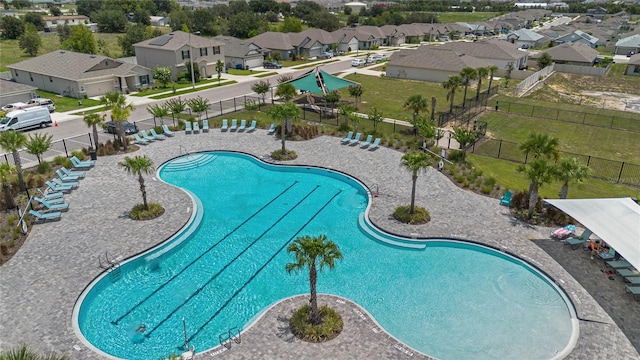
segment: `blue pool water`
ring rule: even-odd
[[[183,318],[190,343],[200,352],[219,345],[219,335],[234,327],[246,327],[251,319],[277,300],[309,291],[308,274],[288,275],[284,265],[292,260],[284,248],[297,236],[325,234],[338,245],[345,257],[333,271],[319,273],[317,292],[335,294],[351,299],[367,309],[383,328],[414,349],[442,359],[549,359],[570,347],[573,328],[573,313],[566,297],[543,276],[518,260],[487,248],[458,241],[435,240],[416,242],[391,237],[369,227],[363,219],[369,200],[368,194],[360,183],[344,175],[323,169],[304,167],[275,167],[239,153],[213,152],[191,155],[169,161],[159,171],[159,178],[189,192],[197,204],[192,223],[173,239],[121,266],[121,275],[116,277],[107,274],[90,285],[76,305],[74,319],[79,335],[97,350],[118,358],[133,359],[154,359],[180,353],[184,345]],[[402,244],[427,245],[421,249],[405,248]],[[143,323],[144,333],[135,332]]]

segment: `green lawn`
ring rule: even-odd
[[[179,90],[184,89],[191,88],[193,84],[189,82],[187,83],[174,83],[174,85],[169,85],[165,88],[150,88],[143,91],[132,94],[132,96],[143,97],[169,92],[173,89]],[[216,78],[214,79],[200,79],[195,85],[201,85],[209,83],[218,85],[218,79]],[[227,83],[225,79],[221,79],[220,85],[223,85]],[[195,89],[200,89],[199,87]],[[179,92],[182,93],[182,91]]]
[[[62,97],[57,94],[40,90],[36,90],[36,92],[39,96],[43,98],[47,98],[52,100],[56,106],[56,112],[66,112],[70,111],[83,109],[89,107],[100,105],[99,101],[91,99],[80,99],[68,97]],[[82,105],[78,105],[80,100]]]
[[[247,70],[241,69],[229,68],[228,70],[227,68],[227,73],[231,75],[248,76],[262,73],[265,71],[255,70]]]
[[[149,97],[152,99],[159,100],[157,99],[162,99],[175,96],[177,95],[181,95],[190,93],[209,89],[218,87],[237,83],[237,81],[234,80],[230,81],[222,82],[218,85],[217,81],[213,84],[208,86],[198,87],[194,89],[188,88],[190,89],[180,91],[175,93],[171,92]]]

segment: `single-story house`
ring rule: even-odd
[[[248,40],[244,40],[229,36],[217,36],[213,39],[223,42],[225,45],[225,58],[224,62],[226,68],[238,68],[242,69],[259,67],[263,65],[265,54],[268,50],[262,48]]]
[[[507,35],[507,40],[515,45],[520,48],[528,48],[541,47],[544,42],[545,36],[528,29],[524,28],[512,32]]]
[[[318,57],[323,52],[331,49],[336,40],[331,33],[321,29],[311,28],[298,33],[288,33],[291,44],[296,48],[296,54],[312,58],[313,57]]]
[[[291,42],[289,35],[285,33],[275,32],[266,32],[246,40],[255,44],[260,48],[268,50],[268,56],[278,58],[284,60],[289,60],[296,51],[295,47]]]
[[[640,54],[636,53],[636,54],[630,57],[625,73],[625,75],[631,75],[640,76]]]
[[[559,37],[553,40],[553,44],[560,44],[570,42],[576,42],[584,44],[590,46],[594,48],[598,46],[599,39],[584,32],[580,30],[575,30],[575,31]]]
[[[618,40],[615,45],[615,54],[620,55],[627,55],[630,51],[634,51],[636,54],[640,52],[640,34],[634,34],[636,35],[629,36]]]
[[[0,89],[3,89],[0,93],[0,107],[11,103],[22,102],[26,103],[31,99],[36,97],[36,92],[37,88],[35,86],[27,85],[19,83],[12,81],[0,79]]]
[[[224,43],[216,40],[196,35],[192,35],[182,31],[174,31],[174,32],[154,38],[133,44],[136,55],[137,63],[143,66],[153,69],[157,66],[168,67],[172,67],[174,78],[181,71],[186,70],[186,63],[190,61],[199,69],[200,76],[204,78],[211,77],[216,73],[215,67],[218,60],[225,61],[224,52]]]
[[[86,25],[90,23],[89,17],[82,15],[64,15],[62,16],[43,16],[42,19],[45,23],[44,27],[45,31],[55,31],[57,25],[65,25],[73,26],[81,24]]]
[[[528,52],[519,50],[517,46],[507,41],[496,39],[483,39],[472,42],[451,42],[440,45],[441,48],[446,49],[453,50],[459,53],[469,55],[479,59],[485,60],[500,69],[506,69],[509,63],[513,64],[513,69],[520,70],[527,68]]]
[[[8,66],[14,81],[23,84],[34,86],[38,89],[76,98],[100,96],[110,91],[119,91],[124,92],[129,89],[133,90],[150,85],[154,71],[146,67],[129,63],[99,55],[95,55],[61,50],[57,50],[52,52]]]
[[[462,69],[468,67],[474,68],[491,66],[490,62],[472,56],[452,49],[444,49],[440,46],[423,46],[416,49],[407,49],[394,53],[390,58],[386,65],[386,77],[417,80],[440,83],[447,81],[449,76],[459,74]]]
[[[580,43],[565,43],[549,49],[544,52],[549,54],[554,62],[560,64],[566,64],[584,66],[592,66],[598,57],[599,52],[591,47]]]
[[[406,39],[405,34],[395,25],[385,25],[380,27],[381,31],[385,34],[386,38],[383,45],[390,46],[397,46],[405,43]]]
[[[348,49],[343,46],[344,40],[349,41],[350,46],[353,38],[357,39],[357,45],[348,47],[352,50],[350,51],[363,50],[368,50],[373,46],[379,46],[383,45],[387,38],[383,31],[379,28],[374,26],[356,26],[358,27],[342,28],[331,33],[336,41],[339,45],[339,50],[348,51]]]

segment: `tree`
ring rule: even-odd
[[[337,16],[331,14],[326,10],[322,10],[313,13],[309,22],[309,27],[321,29],[330,32],[337,30],[341,27],[340,22]],[[297,3],[300,4],[300,2]]]
[[[154,173],[153,161],[145,155],[143,156],[125,157],[123,161],[117,164],[121,167],[130,175],[137,176],[140,186],[140,190],[142,194],[143,204],[144,211],[149,209],[147,201],[146,187],[144,183],[144,179],[143,175],[150,175]]]
[[[332,241],[327,239],[326,234],[314,237],[306,236],[298,237],[287,248],[287,252],[295,257],[295,261],[291,263],[287,263],[285,267],[286,271],[290,274],[305,268],[309,268],[310,300],[311,313],[310,322],[315,325],[320,324],[321,320],[318,313],[316,286],[318,271],[322,271],[326,267],[330,270],[334,269],[337,260],[342,260],[343,256],[337,245]]]
[[[43,355],[33,350],[26,345],[21,345],[20,347],[6,350],[0,353],[0,358],[4,360],[69,360],[68,356],[59,356],[52,353],[47,355]]]
[[[459,127],[454,127],[451,136],[459,143],[460,147],[463,151],[463,161],[466,157],[467,146],[468,145],[476,141],[477,137],[478,137],[476,132],[472,130],[469,130],[463,127],[457,126]]]
[[[296,89],[292,84],[288,83],[281,83],[277,88],[276,93],[275,95],[287,102],[291,101],[295,96],[297,94],[297,90]]]
[[[18,177],[19,187],[22,192],[26,189],[23,176],[23,171],[21,165],[21,159],[18,151],[25,146],[26,142],[26,137],[23,133],[13,130],[9,130],[3,132],[0,137],[0,147],[6,151],[12,153],[12,154]]]
[[[91,15],[91,20],[97,23],[100,30],[100,32],[113,33],[121,33],[125,32],[125,29],[128,22],[127,18],[122,10],[116,9],[103,9],[96,12]]]
[[[178,98],[174,98],[167,101],[166,103],[172,114],[172,118],[174,121],[174,126],[175,124],[175,114],[179,114],[186,110],[186,101],[182,100],[179,96]]]
[[[513,62],[509,62],[506,67],[505,80],[505,87],[507,87],[510,79],[511,79],[511,75],[513,70],[514,70]]]
[[[552,57],[546,52],[544,52],[537,61],[537,64],[540,69],[542,69],[546,67],[551,65],[553,62]]]
[[[38,32],[34,25],[29,23],[25,27],[25,31],[23,35],[19,39],[19,48],[23,50],[27,54],[31,57],[37,56],[38,51],[42,44],[42,40],[38,33]]]
[[[90,54],[95,54],[97,50],[97,43],[92,32],[91,32],[89,28],[81,24],[72,27],[71,32],[69,37],[62,45],[63,48],[72,51]]]
[[[157,104],[150,105],[147,107],[147,111],[154,117],[154,122],[156,118],[160,118],[162,126],[163,124],[164,126],[163,118],[169,114],[169,110],[166,102],[161,105]]]
[[[185,70],[181,73],[186,74],[185,76],[188,76],[188,80],[191,81],[193,78],[193,81],[197,82],[200,80],[200,76],[199,67],[196,65],[191,66],[191,61],[186,61],[185,64]],[[193,77],[191,74],[192,69],[193,71]]]
[[[529,200],[528,219],[531,219],[538,199],[539,187],[551,181],[553,170],[546,159],[539,158],[527,163],[526,165],[520,165],[517,167],[517,171],[524,174],[525,177],[530,181]]]
[[[89,17],[92,13],[99,11],[102,5],[102,1],[88,0],[76,0],[77,12],[80,15],[84,15]]]
[[[487,68],[489,72],[490,79],[489,86],[489,91],[490,91],[492,84],[495,72],[499,69],[497,68],[499,67],[492,65]]]
[[[93,136],[94,150],[97,150],[99,142],[98,133],[98,126],[102,126],[104,119],[104,115],[100,116],[102,115],[95,113],[94,114],[90,114],[83,116],[83,121],[88,127],[92,128]]]
[[[528,138],[524,142],[519,145],[519,149],[527,156],[527,160],[530,156],[535,159],[542,158],[557,161],[560,155],[558,149],[559,143],[558,139],[551,137],[548,134],[534,133],[529,134]]]
[[[432,164],[431,157],[427,153],[421,152],[411,152],[413,153],[408,153],[402,156],[401,162],[401,166],[411,172],[412,178],[412,190],[411,195],[410,214],[415,214],[415,195],[416,185],[418,177],[419,171],[425,171]]]
[[[190,109],[198,114],[198,120],[202,119],[201,118],[201,114],[207,110],[209,105],[209,99],[205,98],[203,98],[199,95],[195,98],[191,98],[186,101]]]
[[[128,150],[128,141],[125,135],[123,124],[128,118],[132,110],[136,109],[132,103],[126,103],[126,98],[122,93],[115,91],[104,93],[104,95],[100,98],[100,104],[104,106],[105,110],[111,111],[111,117],[112,121],[116,122],[118,130],[118,136],[125,152]]]
[[[359,116],[355,113],[355,109],[352,105],[348,104],[344,103],[346,104],[341,104],[340,109],[340,114],[344,116],[346,120],[352,122],[354,126],[354,129],[357,130],[357,127],[360,120]]]
[[[138,8],[133,14],[132,20],[135,24],[140,25],[148,26],[151,25],[150,18],[151,15],[149,11],[145,9]]]
[[[435,121],[436,106],[437,98],[434,96],[432,96],[431,99],[431,121]]]
[[[42,134],[37,133],[33,134],[30,134],[27,141],[25,143],[25,147],[28,153],[36,156],[39,164],[41,164],[41,158],[44,153],[50,149],[52,141],[52,135],[48,134]]]
[[[552,175],[552,168],[548,163],[549,160],[559,160],[559,153],[558,149],[559,143],[557,139],[553,138],[546,134],[535,133],[531,133],[525,141],[519,145],[519,149],[524,153],[527,159],[526,164],[518,167],[517,171],[523,173],[530,182],[529,191],[529,204],[528,219],[532,217],[538,197],[538,191],[540,186],[551,181]],[[532,157],[533,161],[529,161],[529,157]]]
[[[45,23],[43,19],[41,14],[37,12],[30,12],[26,13],[23,20],[25,24],[25,26],[28,24],[32,24],[36,27],[35,28],[41,31],[44,30]]]
[[[261,80],[251,85],[251,90],[258,94],[261,98],[263,103],[265,103],[266,94],[270,89],[271,85],[269,81],[270,80]]]
[[[428,104],[426,99],[420,94],[414,94],[409,97],[405,102],[403,106],[405,110],[411,110],[413,115],[412,120],[413,129],[414,135],[417,135],[417,131],[416,127],[417,123],[417,117],[420,113],[424,111],[428,111]]]
[[[254,32],[258,32],[260,30],[264,27],[263,21],[259,15],[249,12],[242,12],[234,15],[230,18],[228,23],[229,29],[229,34],[236,37],[243,38],[247,38],[252,37]]]
[[[56,32],[58,35],[60,44],[61,44],[68,39],[71,35],[71,27],[67,24],[58,24],[56,27]]]
[[[221,59],[217,60],[215,69],[217,73],[218,84],[220,84],[222,71],[224,70],[224,64]]]
[[[332,113],[333,115],[333,109],[335,108],[335,104],[337,104],[340,100],[340,92],[337,90],[333,90],[323,95],[323,100],[324,98],[325,103],[329,103],[331,105]]]
[[[348,89],[350,96],[355,98],[355,109],[358,110],[358,102],[361,98],[363,94],[364,90],[360,84],[354,84],[348,86]]]
[[[60,8],[56,6],[52,6],[49,10],[50,10],[50,14],[55,17],[63,15],[62,14],[62,12]]]
[[[154,69],[153,79],[158,81],[162,86],[164,88],[166,88],[168,83],[171,81],[172,73],[172,68],[168,67],[156,66]]]
[[[290,120],[295,121],[298,119],[300,110],[296,104],[292,102],[287,102],[283,104],[278,104],[273,106],[268,109],[267,114],[275,121],[280,121],[281,125],[281,141],[282,147],[281,152],[283,156],[286,155],[286,149],[285,144],[286,132],[285,134],[286,125]]]
[[[9,178],[12,174],[16,172],[15,167],[6,162],[2,162],[0,165],[0,179],[2,182],[2,186],[3,192],[5,199],[6,210],[14,209],[16,206],[14,198],[11,193],[11,189],[8,182]]]
[[[278,30],[283,33],[298,33],[302,31],[303,29],[301,20],[296,18],[287,16],[288,17],[285,17],[282,23],[280,23]]]
[[[125,35],[116,37],[118,44],[121,48],[124,56],[135,56],[135,50],[133,44],[146,40],[147,38],[146,26],[142,24],[139,23],[135,24],[130,24],[126,26],[126,31]]]
[[[480,100],[479,99],[479,96],[481,89],[482,80],[487,77],[488,73],[489,73],[489,69],[485,67],[480,67],[476,69],[478,82],[477,86],[476,101]]]
[[[431,121],[427,117],[419,116],[417,122],[416,127],[419,135],[425,140],[430,139],[435,137],[437,129],[435,122]]]
[[[450,101],[450,108],[449,112],[453,114],[453,109],[454,99],[456,91],[459,87],[463,85],[463,80],[458,74],[449,76],[447,81],[443,82],[442,85],[444,89],[448,90],[447,94],[446,99]]]
[[[466,103],[467,92],[468,86],[469,86],[471,81],[477,79],[478,74],[477,73],[476,69],[470,67],[466,67],[461,70],[459,75],[462,79],[464,85],[464,89],[463,108],[465,107]]]
[[[373,124],[374,130],[374,134],[377,130],[377,125],[384,120],[384,118],[383,114],[376,109],[376,107],[372,107],[369,112],[368,114],[368,118]]]
[[[25,25],[23,21],[17,18],[10,16],[3,16],[0,20],[0,30],[2,30],[2,39],[17,39],[24,33],[25,29]]]
[[[572,183],[580,184],[587,178],[591,171],[589,167],[581,164],[577,158],[562,158],[553,169],[553,177],[557,180],[561,181],[562,185],[560,193],[560,199],[567,199],[569,188],[569,184]]]

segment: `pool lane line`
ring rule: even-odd
[[[136,304],[125,313],[115,320],[110,323],[117,326],[120,321],[129,315],[138,307],[148,300],[159,291],[184,272],[188,268],[202,258],[202,257],[213,249],[257,215],[283,195],[299,182],[296,180],[279,194],[260,208],[245,220],[233,229],[218,241],[188,264],[147,296]]]
[[[220,309],[219,309],[188,338],[188,342],[192,342],[195,337],[201,331],[225,308],[226,308],[233,299],[256,277],[257,277],[262,270],[293,240],[299,235],[306,226],[340,194],[344,190],[339,190],[336,194],[331,197],[328,202],[323,205],[316,213],[299,228],[297,232],[293,235],[266,261],[241,287],[236,290],[228,300],[224,303]],[[182,349],[185,344],[181,344],[178,348]]]
[[[232,259],[223,267],[219,270],[206,282],[200,286],[184,301],[173,310],[162,320],[157,324],[151,328],[149,332],[145,334],[145,337],[149,338],[155,331],[167,321],[180,309],[189,302],[203,290],[221,274],[234,262],[254,245],[266,234],[303,202],[321,186],[317,185],[308,193],[291,208],[281,216],[261,234],[243,250]]]

